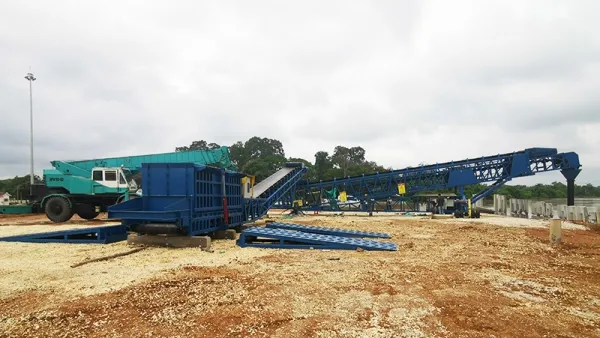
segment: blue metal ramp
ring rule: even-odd
[[[241,233],[239,238],[237,244],[242,247],[274,248],[287,249],[325,249],[348,250],[355,250],[359,248],[369,251],[397,251],[398,247],[395,243],[379,242],[371,240],[367,240],[336,236],[325,235],[271,228],[251,227]]]
[[[311,226],[298,224],[286,223],[274,222],[270,222],[266,224],[267,229],[268,228],[290,230],[319,234],[335,236],[347,237],[368,238],[391,238],[390,234],[384,233],[362,231],[343,229],[323,227]]]
[[[62,231],[40,233],[21,235],[6,237],[1,237],[0,241],[11,242],[53,243],[72,243],[105,244],[122,241],[127,239],[127,234],[126,227],[122,225],[115,226],[110,226],[86,228]]]

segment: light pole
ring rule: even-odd
[[[32,73],[28,73],[25,79],[29,80],[30,94],[30,194],[34,181],[34,174],[33,143],[33,119],[32,96],[32,82],[36,80],[36,79]]]

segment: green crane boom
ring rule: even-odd
[[[219,148],[211,150],[200,150],[181,152],[175,152],[154,154],[107,158],[72,161],[52,161],[51,163],[56,170],[69,170],[68,166],[73,166],[91,172],[93,168],[102,167],[119,167],[123,166],[135,173],[141,169],[143,163],[195,163],[205,165],[217,165],[231,170],[233,166],[229,156],[229,148],[224,146]]]

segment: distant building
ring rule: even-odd
[[[0,205],[8,205],[10,204],[10,200],[11,196],[8,192],[0,192]]]

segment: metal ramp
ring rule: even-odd
[[[266,228],[289,230],[311,233],[318,234],[336,236],[344,237],[371,238],[392,238],[388,233],[383,233],[363,231],[343,229],[323,227],[311,226],[298,224],[286,223],[274,222],[270,222],[266,224]]]
[[[260,197],[263,193],[276,184],[295,169],[294,167],[284,167],[279,170],[254,186],[253,191],[254,189],[254,197]]]
[[[70,230],[20,235],[5,237],[1,237],[0,241],[11,242],[51,243],[74,243],[79,244],[83,243],[92,244],[105,244],[122,241],[127,239],[127,234],[126,227],[122,225],[115,226],[110,226],[86,228]]]
[[[275,248],[284,249],[324,249],[347,250],[355,250],[360,248],[369,251],[397,251],[399,247],[394,243],[382,242],[344,237],[318,234],[287,230],[270,228],[251,227],[241,233],[237,243],[241,247]]]

